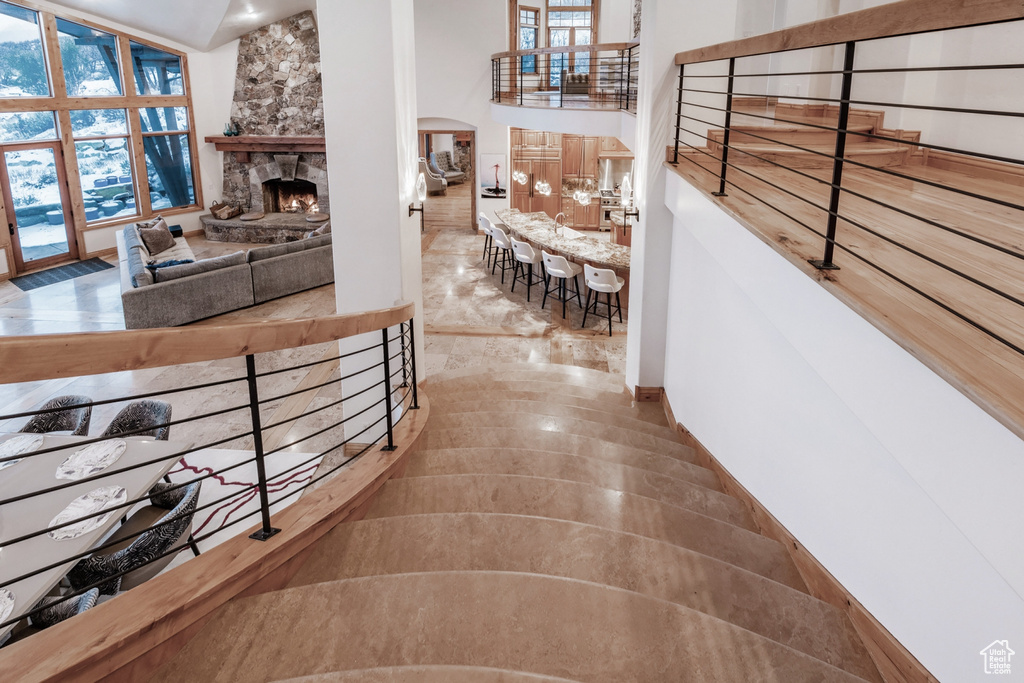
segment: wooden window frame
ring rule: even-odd
[[[84,233],[132,221],[146,220],[154,215],[150,198],[147,168],[139,110],[147,108],[185,107],[188,115],[188,131],[167,131],[167,134],[187,135],[194,195],[192,204],[158,211],[163,216],[192,213],[204,207],[199,164],[199,153],[192,99],[187,54],[156,42],[90,21],[66,12],[56,13],[29,0],[5,0],[10,4],[36,12],[40,21],[44,53],[51,96],[0,98],[0,111],[7,113],[54,111],[57,119],[59,144],[63,155],[66,184],[79,251],[84,256],[90,255],[84,248]],[[86,223],[81,181],[70,116],[71,111],[85,109],[124,109],[127,115],[129,143],[136,190],[137,215],[95,221]],[[56,23],[57,18],[109,33],[117,38],[119,66],[121,71],[122,95],[91,97],[69,97],[66,89]],[[181,64],[183,95],[138,95],[131,59],[130,42],[152,47],[177,57]],[[5,231],[0,231],[0,248],[7,248],[10,273],[15,273],[9,237]],[[6,210],[0,192],[0,213]],[[9,185],[7,177],[0,177],[0,184]]]

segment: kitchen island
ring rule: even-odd
[[[581,265],[588,264],[594,267],[611,269],[626,280],[626,284],[620,294],[623,308],[628,308],[628,294],[631,251],[630,247],[594,238],[568,228],[560,228],[545,212],[523,213],[516,209],[507,209],[495,212],[498,219],[508,227],[511,234],[518,240],[529,242],[534,248],[563,256],[569,260]],[[582,274],[580,284],[585,296]]]

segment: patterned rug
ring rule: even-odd
[[[99,258],[93,258],[84,261],[76,262],[53,268],[13,278],[9,281],[24,291],[28,291],[67,280],[113,268],[113,265]]]

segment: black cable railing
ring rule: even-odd
[[[803,33],[805,62],[830,64],[818,71],[799,64],[799,57],[788,57],[789,70],[766,69],[764,56],[776,52],[756,52],[738,41],[735,56],[727,57],[731,44],[679,56],[674,135],[669,161],[696,183],[754,222],[765,220],[755,206],[767,207],[785,224],[821,247],[820,257],[805,258],[818,270],[836,270],[854,262],[914,293],[1014,353],[1024,355],[1024,336],[1014,323],[1024,308],[1024,280],[1005,276],[1018,271],[1024,248],[1013,235],[1024,221],[1024,204],[1018,187],[1024,182],[1024,153],[1014,147],[1020,137],[998,150],[983,130],[989,121],[1010,125],[1024,116],[1024,110],[1005,106],[1005,92],[1020,92],[1024,63],[1017,56],[998,63],[879,66],[883,36],[831,43],[817,41]],[[990,103],[979,97],[967,103],[949,101],[949,93],[935,88],[937,101],[909,101],[901,89],[899,98],[882,96],[884,84],[869,75],[969,75],[978,73],[1000,74],[1001,84]],[[908,112],[923,130],[907,131],[885,125],[884,119]],[[968,119],[978,125],[976,137],[950,135],[950,129],[963,130]],[[1022,27],[1020,17],[971,26],[982,31],[993,24]],[[808,94],[794,94],[793,82],[809,84]],[[948,25],[925,33],[940,33],[964,29]],[[929,130],[928,122],[951,123],[940,130]],[[778,51],[790,50],[781,36]]]
[[[636,113],[639,76],[639,43],[634,43],[573,46],[527,50],[503,53],[492,56],[491,70],[492,80],[492,101],[496,103],[538,107],[598,109],[617,109]]]
[[[381,330],[379,340],[356,350],[279,367],[282,357],[245,355],[245,376],[176,386],[162,390],[48,406],[0,415],[0,454],[11,439],[43,439],[0,458],[0,642],[27,637],[39,616],[96,588],[110,592],[133,573],[156,562],[167,562],[186,549],[196,554],[229,537],[238,525],[260,524],[252,539],[265,540],[277,533],[273,512],[372,450],[397,448],[395,430],[409,412],[418,408],[413,319]],[[93,410],[111,410],[121,404],[131,406],[114,418],[102,436],[94,437],[52,431],[21,432],[41,415],[51,426],[65,428],[76,420],[91,422]],[[69,475],[54,471],[106,445],[117,454],[77,465]],[[133,514],[152,504],[166,507],[153,524],[132,525]],[[110,487],[118,496],[89,507],[69,507],[74,500],[99,494]],[[189,406],[190,402],[203,406],[196,414],[171,419],[175,404]],[[306,385],[293,379],[314,372],[329,378]],[[257,370],[260,364],[274,364],[274,369]],[[230,417],[245,414],[241,422]]]

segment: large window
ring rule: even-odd
[[[74,20],[0,0],[0,155],[7,145],[18,143],[20,151],[33,146],[56,148],[65,197],[80,188],[82,202],[71,202],[76,229],[88,229],[131,217],[184,209],[202,202],[193,161],[195,151],[184,57],[181,53],[79,20]],[[15,171],[22,186],[43,180],[31,176],[34,168],[30,155],[12,164],[7,178],[0,163],[0,181],[10,188]]]
[[[540,13],[539,8],[519,7],[519,40],[518,49],[523,50],[534,49],[538,47],[537,42],[538,33],[540,25],[539,20]],[[536,55],[528,55],[521,58],[521,72],[526,73],[536,73]]]
[[[46,62],[43,48],[40,22],[37,13],[5,2],[0,2],[0,98],[49,96],[50,92],[47,76]]]
[[[121,109],[71,111],[70,115],[87,222],[138,214],[128,132],[128,124],[125,110]]]
[[[117,52],[117,38],[112,34],[58,18],[56,22],[65,85],[68,97],[115,96],[122,94],[120,69]]]
[[[589,45],[593,43],[593,13],[592,0],[547,0],[547,19],[549,47]],[[561,82],[562,70],[579,73],[585,73],[590,71],[590,54],[583,52],[568,52],[551,55],[551,67],[550,82],[552,86],[559,86]]]

